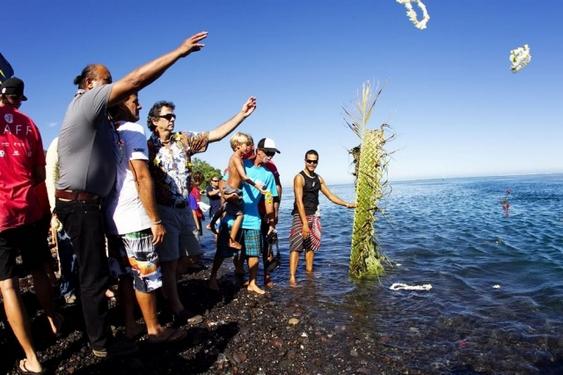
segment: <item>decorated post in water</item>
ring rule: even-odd
[[[357,206],[355,210],[353,226],[349,272],[352,277],[359,278],[366,276],[376,276],[382,274],[384,270],[382,263],[383,257],[378,248],[374,227],[379,201],[383,195],[385,173],[386,169],[387,155],[383,147],[386,141],[384,134],[385,123],[377,129],[369,129],[367,125],[370,119],[373,108],[381,92],[381,89],[374,95],[369,81],[363,84],[361,95],[356,106],[356,111],[345,111],[347,124],[360,138],[361,144],[350,151],[354,158],[356,183],[356,196]]]

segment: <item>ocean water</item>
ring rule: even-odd
[[[300,263],[297,288],[288,288],[288,236],[293,195],[291,189],[286,189],[281,205],[279,231],[284,264],[273,274],[277,286],[271,295],[282,303],[302,306],[317,317],[318,322],[331,330],[346,330],[344,338],[356,352],[346,359],[353,362],[374,355],[370,351],[377,347],[377,355],[384,357],[397,372],[460,374],[563,374],[563,175],[431,180],[393,183],[391,194],[382,201],[384,214],[377,223],[376,228],[380,249],[390,260],[386,274],[379,279],[356,282],[348,278],[348,263],[353,212],[322,198],[321,207],[323,234],[321,249],[315,259],[315,270],[312,277],[305,275],[303,258]],[[431,284],[431,291],[393,291],[388,288],[396,282],[412,285]],[[333,192],[345,199],[353,200],[353,185],[331,186]],[[507,211],[502,202],[505,197],[510,205]],[[363,361],[363,366],[370,370],[369,361]]]

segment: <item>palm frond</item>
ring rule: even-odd
[[[387,187],[386,178],[386,170],[388,162],[388,156],[383,147],[390,138],[385,136],[384,130],[389,126],[383,123],[378,129],[369,129],[368,124],[374,111],[375,104],[382,92],[382,88],[376,89],[375,94],[369,81],[363,84],[353,111],[344,109],[346,125],[361,139],[361,144],[348,151],[353,157],[355,170],[354,174],[356,178],[356,193],[357,205],[354,216],[350,261],[350,275],[355,278],[360,278],[367,276],[380,275],[384,271],[382,263],[386,261],[385,256],[380,253],[374,228],[374,224],[377,219],[376,215],[380,212],[379,201],[383,196]]]

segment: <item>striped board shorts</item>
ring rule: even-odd
[[[320,216],[316,215],[310,215],[306,216],[310,232],[309,238],[303,239],[302,232],[302,224],[299,214],[293,215],[289,238],[290,246],[290,252],[293,251],[302,252],[303,250],[316,252],[320,249],[321,229]]]
[[[117,236],[108,237],[108,244],[110,248],[110,271],[113,277],[117,278],[125,274],[133,277],[133,285],[135,290],[146,293],[152,292],[162,286],[162,277],[158,255],[152,242],[152,233],[150,229],[139,231]]]

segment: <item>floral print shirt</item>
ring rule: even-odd
[[[191,156],[197,153],[206,151],[209,139],[208,132],[176,132],[171,135],[170,142],[165,146],[154,133],[148,140],[149,160],[149,166],[154,185],[157,203],[168,206],[187,201],[190,192],[191,170]]]

